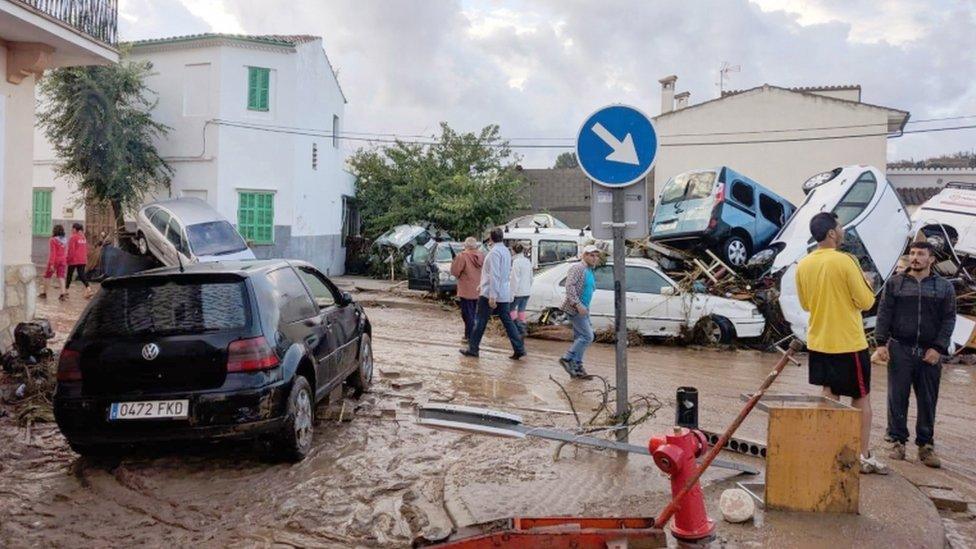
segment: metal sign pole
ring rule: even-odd
[[[626,254],[625,233],[626,229],[625,212],[626,188],[614,188],[613,193],[613,260],[615,316],[615,324],[616,342],[615,346],[616,410],[617,420],[622,422],[626,416],[628,405],[627,367],[627,349],[628,335],[626,319]],[[628,442],[628,433],[626,429],[616,430],[618,441]]]

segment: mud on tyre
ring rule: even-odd
[[[305,458],[311,448],[314,431],[314,399],[310,385],[304,376],[299,375],[295,377],[287,402],[287,414],[285,423],[280,436],[280,445],[279,456],[288,461],[297,462]]]

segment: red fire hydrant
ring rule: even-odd
[[[674,433],[661,437],[652,437],[649,443],[649,449],[657,466],[671,477],[672,496],[676,496],[682,489],[686,482],[697,470],[696,458],[704,454],[707,448],[707,438],[699,431],[675,427]],[[678,505],[678,510],[674,515],[671,530],[676,539],[688,541],[696,541],[711,537],[715,529],[715,524],[707,515],[701,486],[697,482]]]

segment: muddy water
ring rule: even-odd
[[[488,338],[479,361],[459,356],[459,317],[437,304],[371,292],[363,294],[374,326],[377,375],[374,390],[358,402],[348,402],[344,422],[328,419],[321,408],[313,451],[300,465],[268,463],[247,443],[160,448],[148,447],[117,461],[90,461],[75,457],[53,426],[36,427],[29,435],[3,417],[0,424],[0,547],[146,545],[399,547],[418,535],[436,538],[454,526],[516,514],[653,514],[666,502],[667,484],[648,459],[618,459],[602,452],[566,449],[554,460],[555,445],[546,441],[505,439],[430,429],[412,423],[411,406],[426,399],[511,409],[533,424],[570,427],[576,423],[551,375],[563,383],[583,416],[597,403],[596,382],[569,381],[556,362],[566,343],[529,340],[529,358],[510,362],[504,338]],[[702,426],[720,431],[741,406],[739,394],[755,390],[777,357],[749,351],[694,350],[653,346],[633,349],[630,355],[630,392],[657,395],[666,406],[630,437],[638,445],[673,424],[673,393],[678,386],[691,385],[699,388]],[[971,366],[947,367],[941,398],[937,435],[946,467],[941,477],[967,491],[976,485],[976,455],[968,446],[974,432],[969,420],[976,412]],[[41,306],[60,334],[65,334],[85,302],[77,294],[65,308],[55,301]],[[613,348],[596,346],[587,357],[590,372],[613,378]],[[805,369],[789,366],[773,389],[779,392],[808,392]],[[880,440],[884,405],[884,370],[875,366],[873,402],[876,408],[875,439]],[[763,440],[765,417],[756,411],[738,435]],[[708,473],[708,483],[720,482],[730,474],[717,469]]]

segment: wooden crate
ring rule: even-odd
[[[769,413],[767,447],[765,504],[768,509],[819,512],[857,513],[859,504],[859,480],[860,410],[826,398],[795,395],[771,395],[762,400],[761,408]]]

